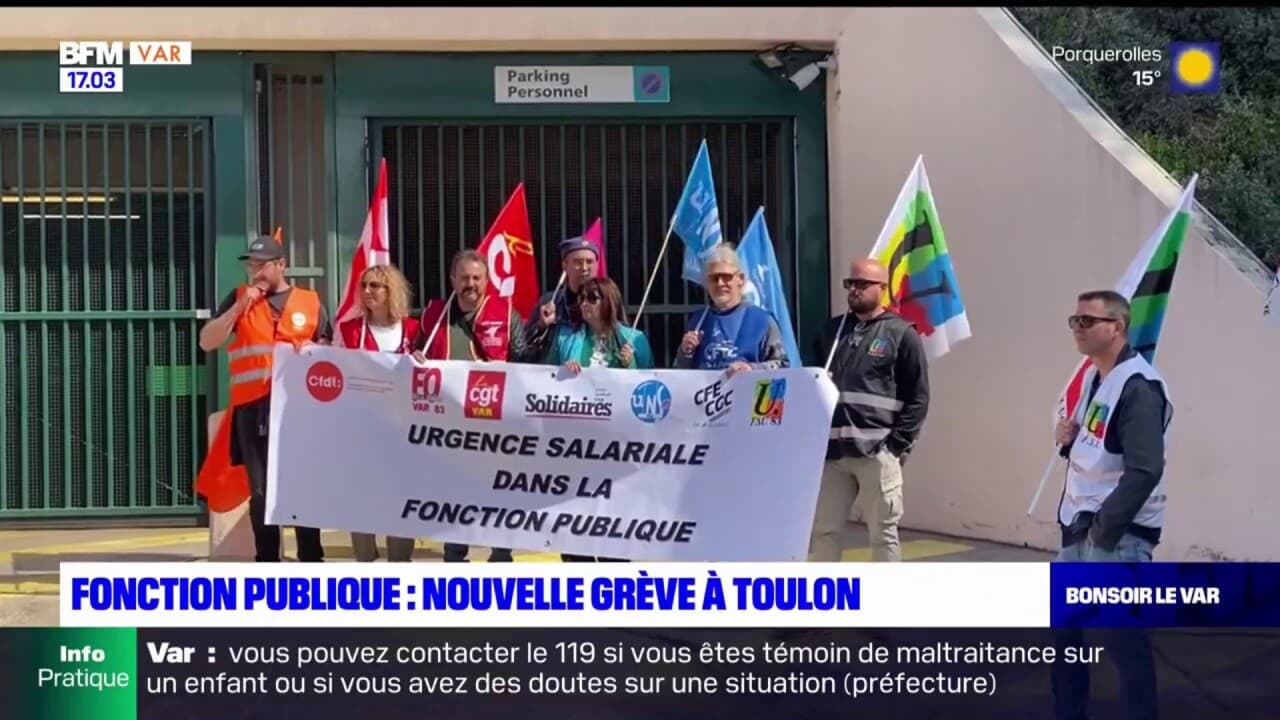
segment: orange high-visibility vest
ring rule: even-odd
[[[296,345],[311,340],[319,322],[320,299],[314,291],[293,287],[277,322],[266,299],[256,302],[240,316],[235,327],[235,338],[228,349],[230,384],[230,406],[235,407],[249,403],[266,396],[270,392],[274,346],[277,342],[283,342]],[[237,301],[247,292],[244,285],[237,288]]]
[[[257,302],[238,319],[235,329],[236,336],[228,351],[230,363],[230,408],[224,414],[207,456],[198,473],[194,488],[197,494],[205,497],[210,511],[221,513],[233,510],[251,497],[246,469],[243,465],[232,465],[230,453],[232,418],[235,407],[249,403],[268,394],[270,389],[274,344],[279,341],[295,344],[311,340],[319,321],[319,297],[312,291],[295,287],[290,293],[279,321],[275,321],[267,300]],[[246,286],[237,287],[236,300],[242,299]]]

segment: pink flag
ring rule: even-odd
[[[607,277],[607,273],[605,249],[603,234],[602,218],[597,218],[594,222],[583,234],[583,238],[594,245],[596,249],[598,258],[597,267],[597,277]]]
[[[361,316],[359,280],[367,268],[377,265],[387,265],[391,263],[389,252],[388,189],[386,161],[384,157],[380,161],[377,179],[369,212],[359,242],[352,259],[343,298],[333,322],[335,329],[345,321]],[[339,347],[343,346],[341,333],[335,333],[335,340]]]

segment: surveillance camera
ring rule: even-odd
[[[821,73],[821,69],[818,63],[814,62],[804,66],[789,77],[790,81],[801,91],[808,87],[812,82],[818,78]]]

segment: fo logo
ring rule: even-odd
[[[415,411],[436,414],[444,414],[444,405],[440,397],[442,385],[442,369],[434,367],[415,367],[413,369],[411,384],[412,407]]]
[[[505,389],[505,373],[493,371],[469,371],[464,402],[464,416],[468,418],[498,420],[502,419],[502,408]]]
[[[306,383],[307,389],[313,398],[320,402],[330,402],[338,398],[343,389],[344,379],[340,369],[333,363],[326,361],[321,361],[313,364],[309,369],[306,376]]]
[[[672,396],[666,385],[657,380],[648,380],[636,387],[631,395],[631,407],[636,418],[646,423],[656,423],[666,418],[670,411]]]

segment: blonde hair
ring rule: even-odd
[[[393,320],[401,320],[409,315],[411,298],[411,292],[409,284],[404,275],[393,265],[376,265],[365,270],[361,277],[361,283],[371,280],[384,283],[387,287],[388,312]],[[362,309],[367,317],[368,310],[367,306],[362,305]]]

